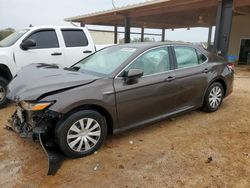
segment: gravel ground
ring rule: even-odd
[[[205,113],[200,111],[196,111],[138,129],[115,136],[109,137],[102,148],[95,154],[84,158],[65,161],[61,168],[55,176],[46,176],[47,168],[47,158],[40,145],[29,140],[24,140],[14,133],[3,128],[4,124],[9,116],[14,110],[14,106],[10,105],[6,108],[0,110],[0,187],[92,187],[90,188],[99,187],[250,187],[250,105],[250,68],[246,67],[241,67],[236,70],[234,93],[225,99],[219,111],[212,113]]]

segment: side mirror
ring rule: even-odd
[[[139,69],[131,69],[126,72],[125,73],[124,79],[125,77],[125,82],[128,84],[133,84],[137,82],[137,79],[143,76],[143,70]]]
[[[36,44],[35,40],[31,39],[28,39],[24,41],[20,44],[20,46],[23,50],[27,50],[32,47],[35,47],[36,45]]]

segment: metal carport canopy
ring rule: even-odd
[[[94,13],[85,15],[68,18],[64,21],[79,22],[82,26],[86,24],[91,25],[115,26],[114,33],[115,31],[114,40],[117,44],[117,26],[125,26],[125,43],[130,43],[130,27],[137,27],[142,28],[141,39],[143,42],[144,28],[149,28],[162,29],[162,41],[165,41],[165,29],[185,28],[196,27],[209,27],[208,45],[210,47],[212,26],[216,26],[214,45],[212,51],[217,52],[221,51],[222,56],[226,56],[227,54],[232,21],[233,16],[244,15],[250,13],[250,0],[155,0],[119,8]]]
[[[129,18],[129,26],[131,27],[165,29],[174,28],[197,27],[209,27],[215,25],[218,2],[218,0],[156,0],[154,1],[147,1],[147,2],[124,7],[94,13],[85,15],[68,18],[65,19],[65,21],[78,22],[83,25],[87,24],[92,25],[120,26],[125,26],[125,18]]]

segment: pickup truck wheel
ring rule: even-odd
[[[7,89],[8,81],[5,79],[1,77],[0,78],[0,108],[4,107],[7,103],[8,101],[6,97]]]
[[[105,118],[99,113],[95,111],[91,110],[83,110],[75,113],[67,117],[63,122],[58,124],[55,129],[55,140],[57,144],[65,155],[71,158],[77,158],[81,157],[86,156],[93,153],[100,148],[104,141],[106,137],[107,133],[107,126]]]

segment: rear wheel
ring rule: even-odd
[[[214,82],[208,89],[206,93],[204,101],[204,105],[203,109],[208,112],[212,112],[217,111],[221,104],[223,100],[224,94],[224,89],[222,85],[218,82]]]
[[[8,101],[8,99],[6,97],[7,89],[8,81],[5,79],[1,77],[0,78],[0,108],[4,107],[6,105]]]
[[[55,133],[56,142],[64,154],[69,157],[74,158],[82,157],[91,154],[101,147],[106,137],[107,133],[107,127],[105,118],[99,113],[95,111],[89,110],[84,110],[75,113],[71,115],[64,121],[56,126]]]

